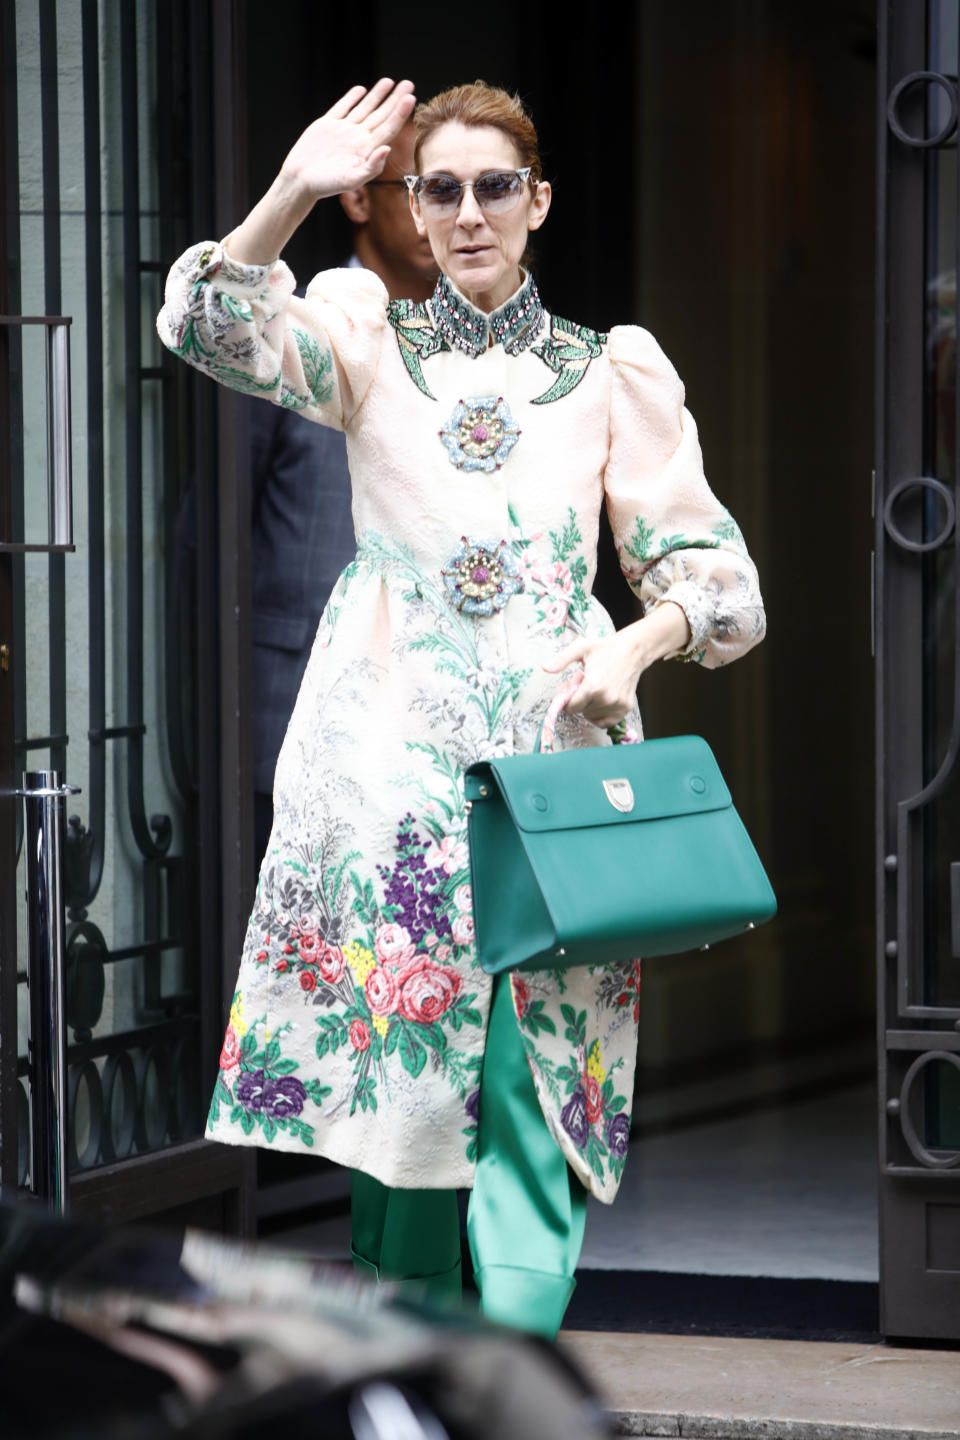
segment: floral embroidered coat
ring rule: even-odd
[[[540,667],[576,635],[607,636],[612,622],[592,596],[600,504],[606,501],[624,574],[647,611],[668,599],[684,608],[692,636],[685,656],[710,668],[730,662],[762,638],[765,622],[755,574],[738,528],[706,484],[696,432],[677,375],[649,332],[625,325],[606,336],[543,312],[532,278],[491,317],[475,310],[443,276],[430,303],[391,302],[370,272],[346,269],[319,274],[300,301],[287,266],[245,267],[212,242],[191,248],[171,269],[158,331],[169,349],[221,382],[346,431],[358,547],[323,615],[275,774],[275,821],[246,938],[207,1134],[221,1141],[318,1152],[396,1187],[470,1187],[475,1163],[477,1098],[492,983],[475,961],[461,770],[477,759],[529,751],[559,680]],[[636,1050],[639,962],[623,966],[531,974],[512,980],[514,1007],[546,1123],[573,1170],[600,1200],[613,1200],[625,1164]],[[557,727],[558,746],[610,743],[604,731],[569,716]]]

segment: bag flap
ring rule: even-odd
[[[466,798],[483,803],[483,789],[493,781],[503,796],[516,826],[529,833],[607,825],[719,810],[731,806],[730,793],[708,744],[699,736],[680,736],[646,741],[635,745],[589,747],[545,755],[518,755],[473,764],[465,774]]]

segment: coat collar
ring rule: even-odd
[[[475,358],[488,348],[491,336],[494,344],[502,344],[508,354],[517,355],[530,346],[539,334],[543,324],[543,308],[535,282],[529,272],[523,272],[524,278],[520,287],[506,302],[488,315],[471,304],[443,273],[439,277],[430,305],[435,326],[450,346]]]

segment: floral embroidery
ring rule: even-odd
[[[514,508],[510,505],[508,514],[517,533],[513,543],[519,571],[527,591],[535,597],[537,621],[549,628],[558,639],[568,626],[581,631],[586,622],[590,597],[586,591],[587,563],[579,548],[583,542],[574,507],[568,507],[566,522],[560,530],[547,532],[551,545],[552,562],[547,562],[540,550],[531,548],[543,539],[543,531],[524,536]]]
[[[448,567],[441,572],[446,586],[458,611],[471,615],[488,617],[504,608],[512,596],[524,588],[516,563],[507,548],[506,541],[494,542],[479,542],[464,536],[460,546],[451,558]]]
[[[459,401],[446,425],[439,433],[451,462],[456,468],[471,471],[481,470],[490,473],[502,467],[521,434],[503,397],[485,396]]]
[[[606,1167],[618,1181],[622,1172],[629,1140],[629,1119],[626,1113],[628,1098],[616,1092],[614,1076],[624,1063],[620,1056],[608,1069],[604,1067],[600,1040],[596,1038],[587,1047],[586,1010],[576,1011],[572,1005],[562,1003],[559,1010],[566,1025],[565,1036],[574,1049],[567,1063],[554,1069],[551,1077],[554,1085],[562,1086],[567,1098],[560,1111],[560,1123],[575,1148],[582,1153],[592,1172],[602,1181]]]
[[[247,1027],[243,1020],[243,997],[239,991],[235,996],[220,1061],[220,1071],[210,1108],[210,1123],[219,1121],[221,1106],[230,1106],[228,1121],[238,1124],[247,1136],[259,1127],[265,1142],[272,1143],[279,1132],[284,1132],[310,1148],[314,1143],[314,1127],[302,1117],[308,1099],[317,1108],[332,1093],[331,1088],[314,1079],[302,1080],[293,1073],[299,1068],[298,1061],[282,1055],[281,1038],[293,1028],[290,1023],[283,1024],[272,1038],[267,1030],[264,1016]]]
[[[353,339],[337,361],[355,392],[367,381],[370,398],[353,436],[358,515],[381,515],[385,533],[367,529],[324,614],[277,772],[276,822],[247,935],[238,990],[223,1041],[209,1132],[214,1139],[317,1152],[379,1172],[385,1183],[469,1185],[476,1155],[478,1088],[491,983],[476,966],[461,774],[473,760],[529,747],[555,687],[538,666],[551,633],[609,634],[606,620],[587,594],[595,557],[583,537],[593,534],[600,468],[607,466],[624,568],[642,583],[645,606],[669,598],[681,603],[708,664],[732,659],[763,633],[759,596],[732,522],[705,487],[696,446],[681,440],[668,485],[634,487],[634,498],[655,497],[637,523],[628,454],[617,454],[616,433],[643,436],[646,409],[659,395],[629,368],[614,387],[603,336],[555,317],[548,331],[532,284],[494,315],[398,301],[387,311],[405,372],[427,399],[426,360],[444,351],[444,412],[408,436],[424,467],[439,464],[436,434],[456,396],[473,397],[468,354],[494,342],[538,356],[517,366],[518,378],[540,406],[569,395],[599,358],[556,442],[565,455],[587,434],[597,471],[560,464],[540,491],[524,482],[539,460],[524,444],[511,461],[521,493],[532,495],[524,530],[511,514],[506,546],[490,544],[498,564],[506,553],[526,593],[499,623],[482,624],[455,603],[461,575],[442,575],[435,537],[446,532],[451,550],[462,529],[500,537],[494,522],[455,520],[459,484],[438,488],[425,526],[385,487],[380,458],[393,439],[406,384],[399,364],[378,365],[385,308],[349,281],[341,296]],[[596,1196],[613,1197],[629,1143],[639,972],[631,965],[530,974],[512,980],[518,1024],[547,1124],[571,1166]],[[219,380],[315,415],[335,377],[321,310],[285,309],[288,275],[232,265],[217,247],[198,247],[173,268],[160,327],[163,340]],[[559,732],[562,744],[594,743],[597,735],[568,717]],[[517,423],[528,429],[519,389],[502,379]],[[489,488],[476,484],[468,498],[479,505]]]
[[[571,392],[583,379],[592,360],[599,357],[608,338],[606,334],[552,315],[550,323],[550,334],[531,350],[555,373],[557,378],[548,390],[533,400],[533,404],[541,405],[561,399]]]
[[[475,993],[466,992],[460,961],[471,952],[473,929],[458,925],[470,900],[465,842],[439,833],[424,839],[409,813],[397,829],[395,865],[379,867],[384,899],[378,902],[370,882],[351,870],[352,908],[333,919],[331,932],[324,935],[318,913],[326,897],[321,890],[312,893],[295,875],[287,880],[281,893],[292,914],[278,925],[276,915],[255,915],[251,923],[271,926],[275,948],[283,935],[283,959],[274,967],[285,983],[296,982],[305,1003],[317,1007],[315,1051],[318,1060],[344,1049],[351,1054],[354,1079],[349,1111],[377,1111],[379,1086],[388,1083],[391,1065],[417,1079],[429,1060],[464,1097],[479,1068],[479,1057],[466,1056],[449,1043],[450,1034],[482,1024]],[[236,1101],[250,1113],[299,1114],[296,1086],[268,1084],[251,1066]],[[341,924],[355,931],[350,941],[337,943]]]
[[[682,533],[660,536],[658,548],[654,549],[655,528],[639,515],[635,518],[633,530],[618,548],[622,572],[631,583],[635,583],[643,576],[643,567],[678,550],[687,549],[715,549],[720,547],[721,541],[719,535],[712,539],[691,539]],[[630,559],[638,563],[631,567]],[[630,557],[626,562],[623,558],[624,554]]]

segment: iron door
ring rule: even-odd
[[[234,966],[247,895],[241,882],[247,856],[236,728],[220,729],[221,708],[235,716],[238,679],[237,528],[243,503],[216,504],[226,400],[196,396],[188,379],[165,362],[153,326],[167,262],[197,231],[214,229],[219,205],[240,165],[235,133],[217,143],[221,165],[215,184],[210,139],[228,125],[235,88],[234,6],[139,0],[14,0],[1,8],[3,95],[0,111],[4,240],[0,270],[0,647],[0,791],[19,786],[22,771],[49,767],[80,788],[69,804],[64,849],[69,1197],[72,1209],[105,1221],[158,1215],[240,1230],[251,1228],[252,1161],[201,1139],[223,1023],[223,970]],[[30,1187],[29,1117],[33,1098],[27,1053],[23,821],[11,799],[0,799],[0,1174],[8,1198]],[[23,315],[71,317],[75,549],[40,545],[47,402],[40,352]],[[183,499],[200,468],[211,478],[189,510]]]
[[[960,529],[958,525],[957,273],[960,266],[960,188],[957,169],[958,15],[956,0],[891,0],[879,7],[877,422],[875,605],[877,676],[877,828],[881,1326],[891,1336],[960,1338],[960,765]]]

